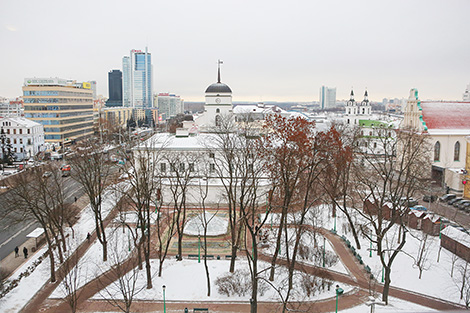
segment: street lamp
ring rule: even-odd
[[[198,262],[199,264],[201,260],[200,249],[201,245],[200,234],[198,234]]]
[[[326,239],[324,236],[323,254],[323,267],[325,267],[325,249]]]
[[[164,285],[162,286],[163,292],[163,299],[164,309],[164,313],[166,313],[166,307],[165,296],[165,292],[166,286]]]
[[[338,301],[339,295],[342,295],[344,291],[343,289],[338,286],[340,285],[336,285],[336,290],[335,288],[336,294],[336,308],[335,312],[337,313],[338,311]]]

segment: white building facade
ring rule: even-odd
[[[403,122],[401,128],[412,128],[418,131],[429,135],[432,150],[430,163],[432,164],[432,179],[445,188],[449,187],[449,191],[459,193],[463,192],[463,173],[465,166],[466,146],[466,136],[470,136],[470,101],[420,101],[418,97],[418,91],[415,89],[411,89],[406,108]]]
[[[17,160],[21,160],[30,158],[43,150],[45,142],[44,137],[44,130],[43,125],[25,118],[17,117],[6,117],[4,118],[0,118],[0,123],[1,131],[9,142]],[[0,153],[2,153],[1,149]]]

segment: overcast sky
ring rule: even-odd
[[[470,0],[419,0],[368,1],[258,0],[186,0],[145,1],[135,0],[82,0],[78,1],[50,0],[0,0],[0,96],[11,97],[21,96],[24,77],[58,77],[82,81],[97,80],[99,94],[108,97],[107,74],[111,69],[122,69],[122,57],[132,49],[144,50],[146,45],[152,54],[154,73],[154,92],[169,92],[179,94],[187,101],[203,101],[205,88],[217,79],[217,59],[223,59],[222,80],[233,89],[233,101],[287,101],[318,101],[320,85],[337,88],[337,99],[347,99],[352,86],[360,99],[366,87],[372,100],[380,101],[385,97],[408,97],[410,88],[418,88],[421,99],[461,100],[463,92],[470,81]]]

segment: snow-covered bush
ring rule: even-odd
[[[318,266],[323,266],[323,247],[321,246],[314,247],[300,244],[299,249],[299,255],[301,259],[311,261]],[[325,251],[325,267],[329,267],[333,266],[338,263],[339,259],[337,255],[330,251]]]
[[[229,297],[235,295],[240,296],[244,296],[251,293],[252,288],[251,281],[251,273],[247,270],[237,270],[233,273],[228,273],[216,279],[215,283],[218,288],[218,292]],[[266,283],[261,280],[258,280],[258,294],[262,296],[267,291],[268,287]]]

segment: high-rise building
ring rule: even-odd
[[[135,108],[151,108],[153,104],[152,72],[151,55],[146,48],[144,52],[140,50],[130,50],[130,56],[123,56],[123,105]]]
[[[108,87],[109,97],[106,103],[106,106],[111,107],[118,106],[122,106],[123,104],[123,99],[122,95],[123,91],[122,80],[122,72],[119,70],[113,70],[108,73]]]
[[[24,109],[25,117],[44,125],[44,138],[47,143],[66,144],[76,139],[81,139],[93,134],[93,92],[91,89],[91,84],[87,82],[82,83],[58,78],[25,78],[23,89]]]
[[[162,120],[167,120],[179,114],[184,112],[184,102],[180,96],[174,94],[164,93],[159,93],[157,97],[158,114],[160,115]]]
[[[321,109],[325,109],[332,108],[336,106],[336,88],[329,88],[326,86],[322,86],[320,89],[320,107]]]

